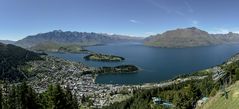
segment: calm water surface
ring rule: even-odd
[[[184,48],[179,49],[159,48],[143,46],[141,43],[118,43],[114,44],[110,44],[101,46],[96,46],[88,47],[87,49],[101,53],[108,54],[118,55],[127,59],[122,62],[104,62],[86,61],[82,58],[86,55],[82,54],[67,54],[53,53],[49,53],[49,55],[55,56],[74,61],[78,62],[82,62],[88,65],[96,67],[105,66],[113,66],[125,64],[132,64],[137,66],[142,69],[138,73],[128,74],[109,74],[99,75],[96,80],[96,82],[101,83],[105,83],[128,84],[133,84],[153,82],[159,82],[165,80],[170,79],[180,74],[188,73],[207,68],[217,65],[222,63],[228,59],[232,56],[239,52],[239,44],[210,46],[208,47]]]

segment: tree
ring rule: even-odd
[[[238,67],[235,71],[236,76],[236,80],[239,80],[239,69]]]
[[[17,109],[18,107],[18,103],[17,105],[18,102],[17,97],[18,99],[17,94],[16,90],[17,90],[15,85],[13,85],[10,90],[9,93],[8,98],[7,96],[8,104],[9,109]]]
[[[69,108],[67,106],[67,102],[64,91],[63,90],[58,83],[54,88],[53,93],[53,97],[54,109],[64,109]]]
[[[65,96],[67,101],[67,107],[70,109],[78,109],[78,104],[77,100],[76,95],[73,95],[70,90],[68,86],[66,89],[65,95],[66,94]]]
[[[67,88],[66,90],[61,88],[59,84],[58,84],[54,86],[53,85],[49,85],[49,86],[46,92],[45,92],[40,95],[41,103],[43,108],[52,109],[78,109],[78,102],[76,96],[71,93],[70,89]]]
[[[3,100],[2,89],[0,89],[0,109],[4,108],[3,107]]]
[[[54,97],[53,92],[54,88],[53,85],[49,85],[48,89],[47,90],[44,94],[43,96],[45,97],[42,97],[46,100],[43,100],[43,103],[45,103],[46,107],[50,109],[53,109],[54,107],[54,102],[53,95]]]
[[[3,93],[2,96],[3,99],[2,104],[2,108],[5,109],[9,109],[9,108],[8,102],[9,104],[8,99],[7,97],[4,96],[3,97]],[[5,90],[2,90],[4,94],[5,92],[6,94],[6,96],[8,96],[7,95],[10,91],[10,89],[9,84],[5,83],[4,82],[3,89]]]
[[[20,85],[18,91],[19,89],[20,104],[20,108],[25,109],[37,109],[41,108],[39,104],[38,96],[35,92],[31,87],[27,86],[26,82],[22,82],[24,83]]]

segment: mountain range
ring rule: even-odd
[[[101,44],[116,42],[123,41],[138,41],[143,39],[139,37],[133,37],[121,35],[112,35],[99,33],[95,33],[91,32],[92,33],[84,32],[75,32],[67,31],[55,30],[50,32],[37,34],[35,35],[28,36],[25,38],[16,42],[15,45],[17,45],[25,48],[29,48],[39,45],[37,44],[42,44],[46,42],[49,43],[49,42],[67,45],[70,44],[70,45],[74,44],[76,45],[87,46]]]
[[[88,46],[102,44],[118,42],[137,41],[143,41],[146,46],[164,47],[167,48],[181,48],[192,47],[205,46],[221,44],[230,43],[238,43],[239,41],[239,34],[230,32],[226,34],[211,34],[203,30],[199,29],[195,27],[191,27],[189,28],[181,28],[167,31],[161,34],[158,34],[150,36],[146,38],[140,37],[133,37],[124,35],[120,35],[112,34],[114,35],[100,33],[88,32],[76,32],[68,31],[56,30],[44,33],[40,33],[35,35],[31,35],[24,38],[20,40],[15,42],[11,41],[0,41],[1,42],[7,44],[13,44],[13,43],[18,46],[25,48],[29,48],[32,49],[42,47],[42,45],[62,45],[57,48],[59,48],[64,45],[65,46],[73,45],[82,46]]]
[[[165,32],[161,34],[154,35],[149,37],[144,40],[144,44],[150,46],[170,48],[182,48],[189,47],[206,46],[219,44],[230,43],[238,43],[239,41],[239,34],[230,32],[227,34],[210,34],[207,32],[199,29],[195,27],[192,27],[188,28],[181,28],[174,30],[170,30]]]

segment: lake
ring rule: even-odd
[[[232,56],[239,52],[239,44],[228,44],[212,46],[205,47],[185,48],[176,48],[178,49],[170,48],[160,48],[144,46],[140,43],[132,42],[130,43],[118,43],[110,44],[99,46],[95,46],[87,47],[87,49],[93,51],[106,54],[118,55],[127,59],[122,62],[105,62],[87,61],[82,58],[86,55],[84,54],[74,54],[66,53],[68,54],[56,53],[48,53],[50,55],[63,58],[72,61],[81,62],[90,66],[98,67],[103,66],[113,66],[125,64],[132,64],[137,66],[142,69],[137,73],[127,74],[103,74],[98,76],[96,80],[97,83],[102,83],[125,84],[134,84],[154,82],[158,82],[170,79],[178,75],[192,72],[208,68],[216,65],[221,64]]]

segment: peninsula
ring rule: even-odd
[[[62,44],[51,42],[43,42],[45,43],[40,43],[36,45],[31,47],[30,50],[35,51],[51,52],[55,52],[68,53],[87,53],[91,52],[85,49],[81,46],[76,44]]]

